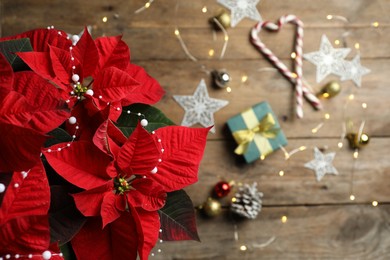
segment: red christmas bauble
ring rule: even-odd
[[[220,198],[224,197],[228,195],[231,189],[231,187],[229,183],[224,181],[221,181],[217,183],[214,188],[214,195],[219,198]]]

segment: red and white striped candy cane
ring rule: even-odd
[[[292,83],[295,85],[296,101],[296,113],[299,118],[303,118],[303,96],[307,99],[314,108],[319,109],[321,108],[321,104],[319,100],[308,88],[302,81],[302,62],[303,30],[303,22],[294,15],[285,15],[280,18],[276,24],[266,21],[257,23],[251,30],[251,41],[258,50],[271,61],[276,68]],[[259,38],[259,32],[264,28],[273,31],[277,31],[286,23],[292,23],[297,26],[295,48],[295,55],[296,53],[294,68],[296,73],[293,73],[271,52]]]

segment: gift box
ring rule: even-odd
[[[235,154],[242,155],[247,163],[250,163],[258,159],[264,159],[269,154],[287,144],[287,140],[270,106],[267,102],[262,102],[255,105],[241,113],[231,118],[226,122],[238,146],[235,151]]]

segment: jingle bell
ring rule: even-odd
[[[346,137],[348,139],[350,147],[353,149],[361,148],[365,146],[369,143],[369,137],[366,133],[362,133],[359,138],[358,134],[354,133],[348,133]]]
[[[222,10],[219,14],[212,18],[211,21],[213,24],[216,30],[220,30],[221,29],[220,26],[221,26],[225,29],[226,29],[230,28],[231,24],[231,18],[229,14],[226,10]],[[216,19],[217,21],[217,22],[215,21]],[[218,22],[219,24],[216,23]]]
[[[230,77],[228,73],[225,71],[216,71],[216,70],[212,72],[212,74],[214,85],[220,88],[225,88],[229,82],[230,81]]]
[[[341,87],[338,82],[334,81],[330,81],[332,82],[327,83],[322,89],[318,95],[324,98],[331,98],[335,96],[341,91]]]

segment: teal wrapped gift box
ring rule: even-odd
[[[266,101],[255,105],[241,113],[231,118],[226,122],[238,146],[235,153],[243,156],[246,162],[250,163],[258,159],[264,159],[269,154],[287,144],[287,140],[270,106]]]

